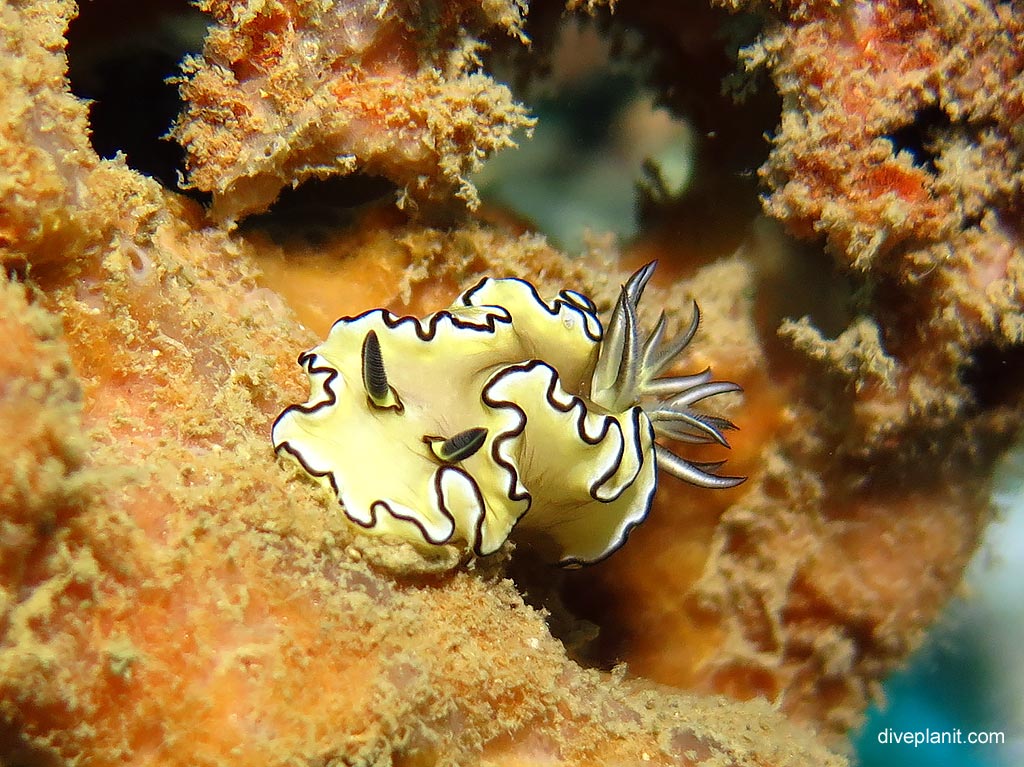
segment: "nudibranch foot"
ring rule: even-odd
[[[273,445],[334,493],[348,518],[369,532],[391,536],[425,547],[455,546],[483,557],[497,552],[517,526],[549,557],[567,567],[595,562],[617,550],[648,513],[657,487],[658,468],[702,488],[729,488],[744,480],[717,474],[723,462],[689,462],[656,442],[659,437],[685,443],[716,443],[728,447],[723,431],[735,428],[729,420],[692,409],[712,398],[742,390],[735,383],[712,380],[711,371],[661,378],[696,334],[701,316],[695,303],[689,325],[678,338],[666,340],[667,320],[664,311],[649,334],[641,332],[638,307],[656,266],[651,262],[623,284],[605,329],[592,299],[574,290],[563,290],[552,300],[543,299],[532,285],[519,279],[484,279],[460,295],[450,308],[422,318],[398,317],[380,309],[338,320],[323,344],[299,357],[312,385],[309,402],[287,408],[273,424]]]

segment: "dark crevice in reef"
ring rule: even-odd
[[[286,187],[266,212],[249,216],[239,226],[240,232],[247,234],[261,232],[278,244],[284,245],[298,241],[315,245],[327,242],[334,233],[348,227],[356,220],[361,209],[375,205],[385,200],[389,201],[387,208],[394,215],[398,214],[390,203],[397,191],[396,185],[386,178],[356,173],[351,175],[307,180],[295,188]]]
[[[185,171],[185,153],[181,146],[166,136],[182,107],[177,85],[167,80],[180,75],[180,64],[186,55],[199,53],[211,19],[184,0],[157,0],[141,3],[130,0],[95,0],[79,4],[79,16],[71,22],[67,35],[68,74],[72,93],[93,102],[90,109],[91,140],[97,155],[112,159],[120,150],[130,167],[155,179],[168,188],[206,202],[209,196],[201,192],[181,189],[180,180]]]
[[[532,557],[528,547],[518,548],[510,563],[507,574],[514,582],[525,603],[542,613],[552,636],[562,642],[571,658],[581,665],[607,671],[614,667],[626,649],[621,637],[615,631],[615,610],[609,608],[615,597],[593,578],[594,569],[589,567],[576,571],[565,570]],[[579,600],[580,593],[571,587],[575,583],[586,583],[586,593],[591,596],[600,595],[596,602],[606,607],[605,611],[594,609],[594,604]],[[599,628],[598,622],[606,624],[604,628]]]
[[[893,152],[908,151],[912,157],[914,165],[933,174],[938,172],[935,162],[937,155],[931,146],[940,132],[948,130],[952,124],[945,112],[939,106],[931,106],[918,111],[912,122],[892,132],[886,136],[893,146]]]
[[[665,6],[655,5],[623,9],[622,23],[635,27],[657,53],[653,58],[652,81],[664,102],[675,114],[686,116],[703,139],[699,161],[718,174],[750,178],[756,185],[756,170],[766,161],[770,148],[767,135],[775,131],[781,119],[782,101],[765,72],[742,73],[738,60],[740,50],[756,40],[762,28],[761,18],[750,14],[732,14],[700,2],[684,2],[672,7],[671,12],[677,18],[671,24],[664,24]]]
[[[20,733],[15,725],[0,722],[0,763],[6,767],[57,767],[64,763],[43,747],[37,747],[29,744],[28,738]]]
[[[1020,407],[1024,402],[1021,393],[1020,381],[1024,378],[1024,345],[1015,345],[1002,347],[989,343],[974,350],[970,364],[961,370],[960,377],[962,382],[973,392],[976,405],[985,410],[1001,407]]]

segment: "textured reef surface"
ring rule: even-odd
[[[673,109],[697,51],[736,18],[758,19],[759,32],[739,53],[744,82],[781,95],[781,116],[760,171],[765,216],[733,222],[740,239],[709,235],[702,249],[665,233],[664,221],[687,220],[685,200],[661,200],[660,220],[624,250],[600,238],[575,259],[479,204],[469,175],[533,118],[483,67],[488,48],[518,47],[542,60],[561,6],[497,0],[449,3],[204,0],[212,24],[201,54],[185,63],[175,138],[186,150],[189,187],[212,195],[208,208],[132,169],[123,155],[102,159],[91,145],[89,105],[70,91],[66,33],[79,8],[65,0],[0,1],[0,419],[0,762],[21,765],[258,765],[603,764],[833,765],[885,675],[905,660],[955,591],[989,517],[991,467],[1021,431],[1024,366],[1024,20],[1015,4],[978,2],[731,3],[663,11],[661,3],[621,2],[608,24],[630,26],[664,54],[653,77]],[[534,562],[526,545],[476,560],[361,535],[301,470],[274,457],[269,428],[283,407],[307,394],[297,354],[316,345],[335,318],[377,308],[423,316],[486,276],[527,278],[546,296],[572,286],[609,311],[632,270],[655,256],[661,261],[640,315],[648,328],[664,308],[672,333],[686,326],[694,297],[706,317],[682,365],[743,384],[725,415],[743,426],[731,439],[730,471],[750,477],[741,487],[712,492],[663,476],[650,517],[607,562],[569,573]],[[387,178],[395,199],[362,207],[314,241],[283,242],[246,222],[299,182],[357,175]],[[724,458],[721,447],[700,446],[702,461]],[[569,11],[605,15],[597,1]]]

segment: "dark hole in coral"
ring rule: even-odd
[[[199,52],[211,19],[183,0],[157,0],[142,3],[129,0],[94,0],[79,4],[79,15],[70,25],[67,35],[70,86],[74,95],[94,101],[90,108],[91,142],[100,157],[111,158],[119,151],[124,153],[130,167],[157,180],[166,187],[205,201],[208,195],[179,187],[179,174],[184,173],[185,151],[172,139],[166,137],[182,106],[177,86],[166,80],[180,74],[180,64],[185,55]]]
[[[280,245],[298,239],[315,244],[324,243],[336,231],[351,224],[358,208],[394,196],[397,186],[384,177],[359,174],[308,180],[297,187],[284,189],[268,211],[247,217],[238,227],[242,233],[263,232]]]
[[[569,656],[581,665],[608,671],[620,661],[626,649],[621,636],[614,624],[613,596],[599,584],[595,584],[591,568],[575,571],[566,570],[544,562],[533,556],[529,545],[517,549],[510,562],[507,574],[514,582],[525,603],[543,614],[552,636],[562,642]],[[585,584],[584,592],[594,601],[580,601],[580,584]],[[600,604],[603,609],[596,608],[594,604]]]
[[[974,394],[976,403],[982,408],[986,409],[1004,406],[1020,407],[1024,402],[1021,385],[1024,380],[1024,345],[1017,345],[1001,347],[993,344],[986,344],[974,350],[970,364],[961,370],[960,376],[963,383],[971,389]]]
[[[43,746],[30,745],[28,737],[21,734],[15,725],[0,722],[0,763],[6,767],[55,767],[64,763]]]
[[[978,227],[983,219],[983,211],[972,215],[964,215],[964,216],[960,224],[960,231],[966,231]]]
[[[886,136],[892,144],[894,152],[907,151],[912,155],[914,165],[933,173],[937,173],[937,168],[935,164],[936,154],[929,146],[935,141],[938,131],[951,127],[951,122],[945,112],[936,105],[917,111],[914,121],[892,132]]]
[[[761,16],[748,13],[732,13],[705,3],[690,1],[671,6],[638,6],[631,12],[639,14],[634,22],[657,51],[652,78],[662,88],[664,101],[678,114],[688,116],[702,137],[701,152],[697,159],[712,174],[725,174],[749,178],[756,190],[756,171],[767,159],[770,148],[768,137],[780,123],[782,100],[763,68],[747,74],[739,62],[741,50],[758,40],[764,22]],[[671,23],[663,23],[662,15],[669,10]]]

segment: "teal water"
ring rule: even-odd
[[[995,498],[1001,517],[988,529],[984,543],[966,577],[966,597],[954,601],[905,671],[894,674],[885,685],[887,706],[872,708],[865,724],[853,742],[857,761],[862,767],[1016,767],[1024,765],[1024,555],[1024,449],[1019,448],[1004,462]],[[919,745],[881,742],[889,732],[924,731],[959,731],[966,742],[968,732],[1001,732],[1006,740],[1001,744],[936,743]]]

